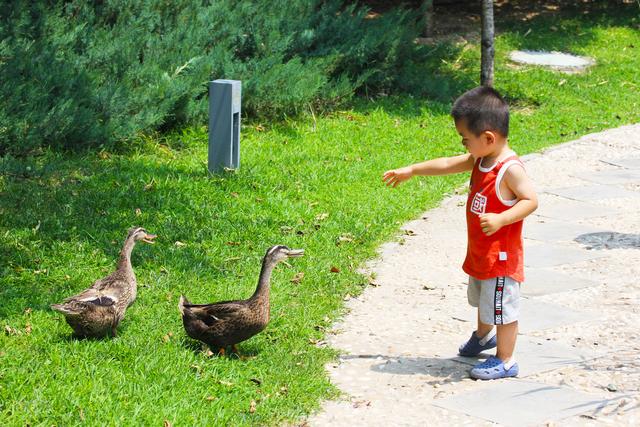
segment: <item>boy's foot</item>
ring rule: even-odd
[[[488,335],[481,339],[478,338],[475,331],[474,331],[468,341],[459,347],[459,356],[472,357],[476,356],[483,351],[491,349],[496,347],[497,343],[495,332],[491,331]]]
[[[471,378],[486,380],[513,377],[517,376],[519,372],[518,364],[515,361],[511,366],[507,368],[502,360],[494,356],[492,356],[483,362],[478,364],[471,369],[470,374]]]

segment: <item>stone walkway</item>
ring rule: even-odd
[[[640,425],[640,232],[640,124],[594,134],[524,158],[528,172],[536,184],[540,201],[539,210],[525,221],[525,259],[527,280],[523,287],[524,295],[516,355],[522,374],[515,379],[484,382],[471,380],[467,370],[480,359],[457,357],[457,349],[475,327],[475,312],[466,303],[466,277],[459,267],[465,252],[464,194],[452,195],[420,219],[406,224],[399,241],[386,244],[380,250],[380,258],[366,268],[375,278],[375,285],[348,302],[348,313],[328,338],[329,345],[342,351],[338,361],[327,366],[333,383],[343,391],[342,400],[325,402],[322,411],[307,420],[314,426],[331,426],[570,425]]]

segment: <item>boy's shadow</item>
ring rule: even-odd
[[[440,383],[444,380],[448,382],[458,382],[469,377],[468,371],[470,366],[455,359],[447,358],[420,357],[390,356],[365,354],[363,355],[344,355],[340,357],[341,360],[364,359],[373,359],[381,361],[369,368],[375,372],[394,375],[425,375],[433,377],[433,379],[425,381],[426,384],[432,385]]]

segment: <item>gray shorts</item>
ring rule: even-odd
[[[500,277],[484,280],[480,280],[470,276],[467,292],[468,301],[471,306],[479,308],[480,320],[482,323],[494,325],[507,324],[518,320],[519,314],[520,283],[509,277]]]

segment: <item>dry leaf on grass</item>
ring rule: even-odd
[[[336,245],[339,245],[343,243],[349,243],[354,241],[354,238],[352,234],[350,233],[345,233],[340,236],[339,237],[336,243]]]
[[[304,277],[304,272],[299,272],[294,275],[294,276],[290,281],[291,283],[298,284],[301,282]]]

